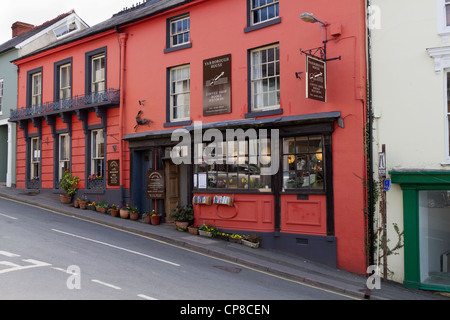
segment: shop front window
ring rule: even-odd
[[[427,285],[450,286],[450,191],[433,191],[419,191],[419,234],[420,268],[420,282]]]
[[[203,143],[196,145],[197,150],[194,160],[194,188],[199,189],[239,189],[244,190],[251,189],[266,192],[271,190],[271,175],[262,175],[262,170],[269,161],[265,161],[264,157],[270,158],[270,139],[248,139],[248,140],[211,143],[207,144]]]
[[[324,170],[323,137],[319,135],[315,136],[293,137],[283,139],[282,169],[283,167],[283,190],[296,189],[303,189],[324,190]]]

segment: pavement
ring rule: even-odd
[[[0,197],[11,199],[63,214],[98,223],[114,228],[138,234],[184,248],[209,255],[215,258],[230,261],[239,266],[255,269],[281,277],[300,282],[307,285],[315,286],[363,300],[450,300],[450,294],[410,289],[396,282],[381,280],[379,289],[368,290],[366,285],[367,281],[366,277],[324,265],[299,257],[263,248],[249,248],[240,244],[232,243],[223,240],[207,238],[175,230],[173,223],[164,223],[157,226],[142,223],[89,210],[83,210],[60,202],[58,194],[43,192],[29,192],[23,189],[11,188],[0,185]]]

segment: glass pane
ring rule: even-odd
[[[446,8],[446,25],[449,26],[450,26],[450,5],[446,5],[445,10]]]
[[[450,285],[450,193],[446,189],[445,191],[419,191],[419,239],[420,261],[420,282],[435,285]]]

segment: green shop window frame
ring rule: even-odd
[[[399,184],[403,193],[403,209],[404,231],[404,263],[405,273],[403,285],[409,288],[427,290],[450,292],[450,286],[444,285],[425,284],[421,282],[420,264],[419,221],[419,191],[430,190],[450,190],[450,171],[442,170],[399,170],[389,172],[393,183]]]

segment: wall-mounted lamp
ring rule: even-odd
[[[300,14],[300,19],[305,22],[310,23],[320,23],[325,30],[325,40],[322,40],[323,46],[324,47],[320,47],[304,51],[300,49],[301,53],[315,57],[326,62],[328,61],[341,59],[340,55],[339,57],[327,59],[326,53],[328,39],[327,36],[327,27],[329,24],[320,20],[311,13],[305,13],[307,12]]]
[[[313,23],[319,22],[320,23],[323,25],[327,25],[316,17],[311,13],[302,13],[300,16],[300,17],[304,22]]]

